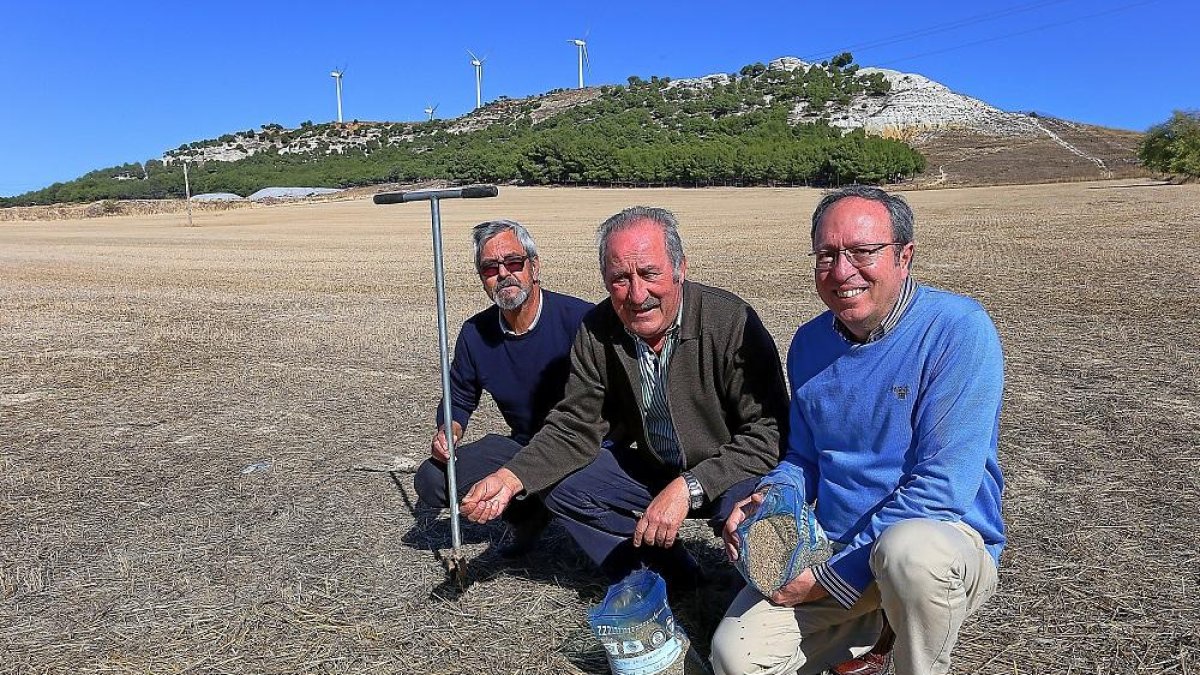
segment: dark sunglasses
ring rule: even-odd
[[[485,278],[490,278],[498,275],[502,264],[508,273],[514,274],[522,271],[525,267],[528,256],[506,258],[502,261],[486,261],[480,264],[479,269],[479,274]]]

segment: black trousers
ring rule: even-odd
[[[457,493],[456,500],[460,502],[474,484],[500,468],[513,458],[523,447],[511,438],[494,434],[489,434],[476,441],[457,447],[455,460]],[[429,458],[418,469],[414,477],[414,487],[422,503],[433,508],[445,508],[449,506],[447,496],[448,486],[447,465]],[[532,518],[543,517],[545,507],[536,496],[531,495],[513,501],[504,513],[504,519],[511,523],[519,523]]]

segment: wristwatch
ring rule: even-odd
[[[690,501],[689,502],[689,508],[693,510],[698,509],[704,505],[705,499],[705,494],[703,488],[700,483],[691,472],[686,471],[681,474],[688,488]]]

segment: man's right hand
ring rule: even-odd
[[[445,426],[441,425],[433,437],[431,445],[431,457],[434,459],[443,463],[447,463],[449,458],[449,447],[445,433]],[[456,449],[463,434],[463,429],[459,423],[452,421],[453,441]]]
[[[514,497],[524,489],[522,481],[508,469],[502,467],[473,485],[461,502],[461,513],[474,523],[485,523],[500,516]]]
[[[750,496],[736,503],[729,516],[723,529],[722,536],[726,544],[726,551],[730,562],[738,559],[739,538],[737,532],[738,526],[747,518],[756,513],[764,498],[764,492],[756,492]]]

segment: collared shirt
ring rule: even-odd
[[[518,336],[532,331],[537,326],[542,314],[545,304],[545,295],[540,293],[539,288],[539,305],[533,321],[524,332],[518,333],[509,327],[504,318],[502,311],[498,313],[498,317],[500,328],[504,335],[511,336]]]
[[[835,316],[833,320],[836,332],[849,342],[855,344],[867,344],[881,339],[895,327],[913,299],[917,286],[914,278],[910,275],[905,280],[896,303],[877,328],[872,331],[865,339],[859,339]]]
[[[680,340],[679,335],[683,312],[682,293],[681,302],[674,322],[668,330],[660,353],[656,354],[639,336],[629,333],[634,338],[639,366],[642,401],[648,440],[669,466],[684,467],[684,459],[668,408],[666,392],[666,373],[673,353]]]

